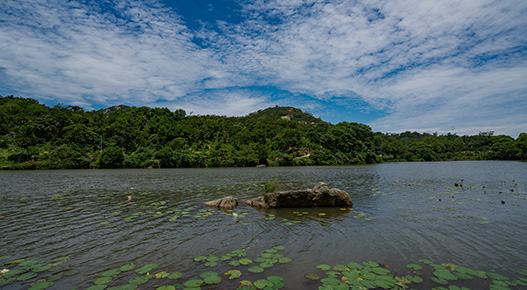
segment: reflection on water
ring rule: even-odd
[[[527,189],[527,164],[519,162],[472,162],[400,163],[363,166],[327,167],[214,169],[17,171],[0,172],[0,256],[8,256],[1,263],[20,258],[50,260],[62,256],[70,256],[65,266],[80,270],[79,274],[57,280],[55,286],[86,288],[101,272],[130,262],[138,264],[159,263],[165,271],[179,271],[189,277],[206,271],[192,259],[196,256],[212,254],[223,255],[239,248],[257,255],[277,245],[284,245],[283,255],[292,259],[291,263],[276,266],[266,271],[266,275],[281,275],[288,285],[304,285],[304,275],[320,263],[334,264],[372,260],[387,264],[394,272],[406,272],[406,264],[425,258],[442,263],[453,263],[493,272],[508,274],[527,268],[527,225],[526,221]],[[229,195],[245,200],[262,194],[264,182],[277,181],[287,189],[310,188],[320,181],[349,192],[355,204],[354,209],[316,208],[258,210],[241,205],[233,213],[202,207],[201,202]],[[6,285],[16,290],[27,281]]]

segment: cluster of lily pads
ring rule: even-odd
[[[63,264],[69,260],[69,256],[61,256],[53,259],[49,261],[37,259],[19,259],[13,260],[3,263],[4,268],[0,269],[0,286],[18,282],[28,282],[28,289],[32,290],[45,289],[54,285],[56,281],[60,280],[64,277],[78,274],[80,270],[67,268]],[[6,260],[10,258],[7,256],[1,256],[0,260]]]
[[[246,267],[247,272],[258,274],[278,263],[287,263],[292,261],[277,252],[283,250],[284,246],[276,246],[267,250],[258,257],[253,259],[248,258],[245,249],[239,249],[218,257],[214,255],[202,256],[195,256],[194,261],[205,264],[204,266],[212,268],[219,266],[220,263],[225,263],[230,269],[221,274],[213,270],[209,270],[199,274],[199,277],[192,277],[188,279],[182,279],[184,275],[180,272],[168,273],[164,271],[154,273],[159,264],[149,264],[136,268],[135,264],[131,263],[123,265],[117,268],[107,270],[101,273],[99,278],[95,279],[92,285],[85,290],[130,290],[137,289],[139,285],[143,285],[152,280],[149,284],[157,290],[171,290],[180,289],[191,290],[200,289],[203,287],[212,287],[223,282],[225,278],[227,281],[239,279]],[[270,275],[265,279],[258,279],[253,282],[249,280],[241,280],[236,289],[266,289],[270,290],[283,288],[285,285],[282,277]],[[127,272],[133,272],[127,275],[129,279],[126,284],[122,284],[123,278],[118,276],[122,276]],[[107,285],[121,283],[120,285],[113,286]]]
[[[361,263],[351,262],[345,265],[341,264],[334,265],[320,264],[316,266],[320,273],[311,272],[306,274],[305,278],[321,284],[317,289],[322,290],[373,289],[403,289],[414,288],[444,290],[458,290],[476,289],[506,290],[523,289],[527,286],[527,277],[522,277],[516,280],[500,274],[476,270],[453,264],[438,264],[426,259],[420,259],[419,263],[407,264],[408,272],[402,275],[398,275],[386,266],[373,261],[366,261]],[[518,274],[527,276],[527,270],[520,270]]]

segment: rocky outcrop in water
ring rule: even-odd
[[[261,208],[297,207],[332,207],[336,206],[345,207],[352,207],[353,203],[348,193],[342,190],[334,188],[329,188],[324,182],[319,182],[313,189],[286,191],[278,191],[267,193],[259,197],[245,201],[245,204],[252,207]]]
[[[229,209],[236,208],[238,205],[238,200],[235,198],[231,196],[227,196],[220,199],[215,200],[206,202],[204,203],[206,206]]]

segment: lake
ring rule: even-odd
[[[379,276],[422,277],[409,287],[418,289],[454,285],[478,289],[504,287],[511,289],[527,289],[527,235],[527,163],[496,161],[392,163],[360,166],[253,168],[187,169],[0,171],[0,263],[2,289],[25,289],[38,283],[34,288],[49,286],[53,289],[97,289],[119,286],[150,290],[174,284],[175,288],[192,287],[191,283],[203,284],[201,289],[235,289],[244,280],[254,282],[278,275],[286,289],[316,289],[323,284],[330,290],[335,278],[347,285],[344,274],[354,271],[362,276],[352,278],[379,287]],[[319,181],[348,192],[354,202],[354,208],[295,208],[262,210],[248,207],[242,201],[234,212],[203,207],[202,202],[230,195],[242,200],[262,195],[265,182],[276,181],[284,190],[312,188]],[[221,278],[221,282],[202,283],[212,270]],[[154,269],[139,268],[149,265]]]

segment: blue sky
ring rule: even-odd
[[[0,4],[0,94],[35,98],[47,106],[59,103],[80,106],[88,110],[123,104],[138,106],[181,108],[189,113],[240,116],[275,105],[297,107],[333,124],[343,121],[364,123],[381,132],[401,132],[408,131],[468,134],[490,131],[515,137],[527,130],[527,0],[490,1],[486,0],[435,1],[421,0],[380,1],[326,0],[155,0],[133,1],[3,0]]]

